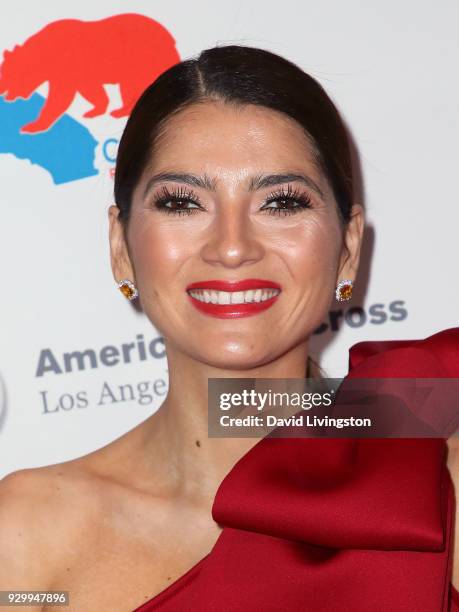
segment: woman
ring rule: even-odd
[[[175,610],[422,610],[445,610],[454,593],[446,588],[451,580],[453,495],[450,473],[459,487],[458,462],[450,452],[446,469],[444,440],[323,440],[256,438],[207,438],[207,378],[302,378],[320,373],[309,355],[309,337],[327,313],[340,281],[347,281],[335,297],[348,298],[357,273],[364,222],[363,208],[354,201],[350,154],[346,131],[336,109],[320,85],[291,62],[266,51],[237,45],[210,49],[167,70],[142,94],[129,118],[119,146],[115,179],[115,204],[109,208],[111,261],[114,276],[126,297],[139,300],[146,315],[165,338],[169,377],[169,394],[157,412],[117,440],[84,457],[53,466],[15,472],[1,484],[2,536],[4,540],[1,588],[68,590],[71,611]],[[351,350],[352,371],[377,376],[397,375],[381,365],[382,343],[362,343]],[[423,344],[435,360],[447,345],[452,356],[458,341],[457,328]],[[409,509],[420,502],[428,507],[417,513]],[[453,581],[459,587],[459,567],[456,563]],[[362,478],[376,468],[377,478]],[[400,529],[390,529],[400,517]]]

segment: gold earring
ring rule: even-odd
[[[352,295],[353,286],[354,284],[352,280],[349,279],[345,279],[340,281],[337,285],[335,292],[335,296],[337,301],[347,301],[351,299]]]
[[[130,300],[133,300],[138,297],[138,291],[134,284],[128,279],[122,279],[118,284],[118,286],[123,295]]]

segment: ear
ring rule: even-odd
[[[350,220],[346,227],[342,252],[339,265],[337,282],[342,279],[349,279],[354,280],[357,274],[360,256],[364,227],[364,208],[359,204],[356,203],[352,206]]]
[[[128,279],[135,283],[135,277],[133,268],[130,259],[129,253],[124,234],[124,228],[123,224],[119,219],[120,209],[115,205],[111,205],[108,210],[109,230],[110,254],[111,266],[114,278],[117,283],[124,279]]]

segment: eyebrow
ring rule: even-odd
[[[248,186],[249,192],[276,185],[292,182],[301,182],[317,193],[324,200],[324,194],[315,181],[305,174],[297,173],[282,173],[280,174],[259,174],[251,177]],[[211,191],[216,191],[217,184],[215,179],[210,178],[205,174],[202,176],[186,173],[182,173],[162,172],[154,175],[148,180],[144,190],[143,197],[145,198],[150,189],[158,182],[179,182]]]

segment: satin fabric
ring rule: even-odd
[[[338,610],[357,612],[459,612],[459,595],[451,586],[455,498],[453,484],[446,464],[447,446],[444,438],[330,439],[277,438],[266,436],[245,454],[222,481],[214,498],[212,516],[223,528],[211,552],[165,590],[135,610],[189,611],[262,612],[296,611],[327,612]],[[359,342],[350,348],[348,377],[398,377],[459,378],[459,327],[445,330],[421,340]]]

